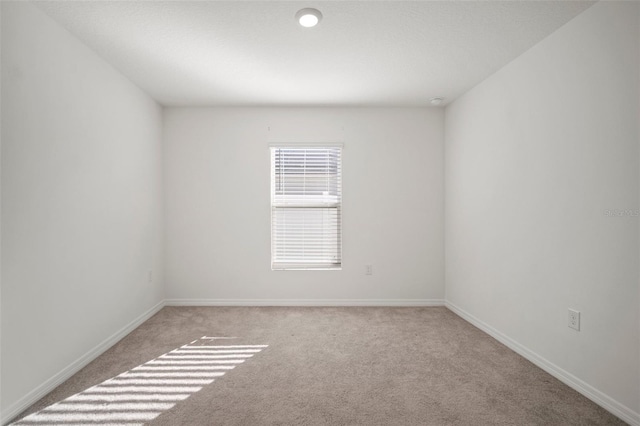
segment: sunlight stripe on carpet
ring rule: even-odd
[[[93,424],[103,426],[130,426],[141,425],[154,419],[205,386],[209,385],[229,371],[269,346],[267,345],[237,345],[227,346],[197,345],[198,341],[210,343],[211,338],[203,337],[179,348],[173,350],[110,379],[27,416],[12,425],[30,425],[61,424],[68,426]]]

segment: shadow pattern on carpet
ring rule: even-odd
[[[267,347],[269,345],[220,345],[212,344],[217,340],[234,338],[210,337],[203,337],[164,354],[152,360],[27,416],[12,425],[60,425],[71,426],[87,424],[129,426],[143,425],[210,384]]]

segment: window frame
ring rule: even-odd
[[[331,271],[342,270],[343,260],[342,240],[343,230],[343,183],[344,145],[341,143],[293,143],[271,142],[269,146],[270,178],[270,226],[271,230],[270,234],[271,266],[271,271],[287,271],[316,270]],[[287,205],[274,206],[275,190],[275,169],[276,165],[274,149],[298,149],[302,150],[309,149],[338,149],[338,163],[336,177],[338,187],[337,192],[337,202],[333,203],[321,202],[315,205],[311,205],[303,208],[312,208],[325,209],[336,208],[337,222],[336,231],[338,262],[334,263],[328,262],[322,263],[300,261],[296,262],[276,261],[274,233],[275,224],[274,215],[277,208],[287,208]]]

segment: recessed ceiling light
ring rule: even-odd
[[[308,28],[316,26],[322,18],[321,12],[316,9],[310,8],[305,8],[298,11],[295,16],[299,24],[304,27]]]
[[[429,100],[432,105],[437,106],[441,104],[444,100],[444,98],[440,97],[434,97]]]

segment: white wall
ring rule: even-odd
[[[2,412],[4,420],[31,400],[50,379],[162,300],[161,235],[161,109],[137,88],[30,3],[2,2],[2,156],[1,171],[2,193],[2,277],[1,335]],[[155,272],[155,282],[149,283],[146,272],[152,268]]]
[[[239,303],[269,303],[274,301],[312,299],[311,304],[346,299],[368,303],[426,303],[433,298],[442,301],[444,296],[443,247],[443,110],[431,108],[382,109],[351,108],[168,108],[164,113],[166,292],[169,299],[221,299],[232,299]],[[268,141],[343,141],[343,269],[339,271],[270,271],[270,171]],[[365,264],[373,264],[373,276],[364,276]]]
[[[0,243],[0,347],[2,347],[2,332],[1,334],[2,326],[1,310],[2,274],[2,259],[1,250],[2,244]],[[2,241],[2,234],[1,230],[2,226],[2,222],[1,215],[2,211],[1,204],[1,179],[2,171],[1,173],[2,144],[2,140],[1,129],[0,131],[0,241]],[[2,354],[0,349],[0,422],[2,421],[2,410],[1,406],[2,396],[2,371],[1,367],[2,363]],[[1,28],[2,18],[2,8],[0,5],[0,62],[1,64],[2,41],[2,32]],[[2,103],[0,100],[0,130],[2,127]],[[2,92],[2,80],[0,77],[0,95]]]
[[[638,313],[638,219],[639,198],[638,123],[639,63],[638,3],[604,2],[595,5],[453,103],[446,109],[445,144],[446,299],[454,306],[557,368],[577,378],[577,383],[630,419],[640,422],[639,364],[640,336]],[[579,333],[567,327],[567,308],[582,311],[582,329]],[[615,217],[606,216],[606,210],[632,210],[632,214]]]

